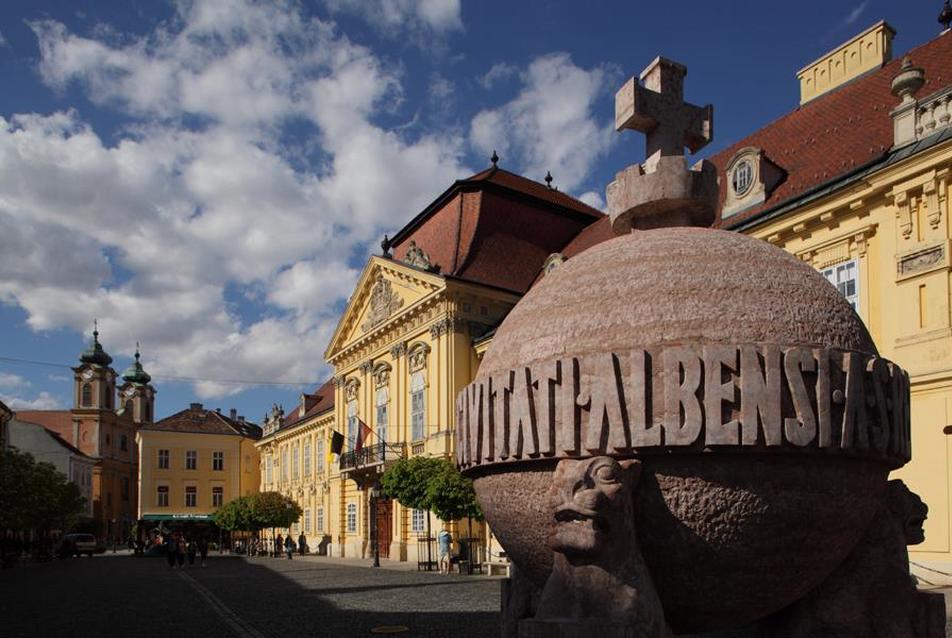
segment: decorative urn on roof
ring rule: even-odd
[[[709,228],[716,200],[715,173],[703,163],[689,170],[683,156],[684,145],[695,150],[709,141],[713,110],[680,103],[685,67],[659,57],[642,75],[645,85],[629,80],[616,101],[618,125],[648,132],[649,161],[622,171],[607,191],[616,237],[567,260],[528,292],[498,328],[474,381],[457,396],[457,464],[472,480],[489,524],[517,568],[504,611],[505,636],[664,636],[746,628],[750,636],[795,635],[777,627],[801,627],[810,636],[832,635],[813,612],[832,577],[846,608],[842,636],[879,636],[848,624],[857,610],[871,620],[886,612],[909,626],[941,602],[919,598],[906,573],[885,587],[899,604],[889,610],[872,609],[860,590],[869,579],[845,567],[874,529],[887,525],[888,555],[905,557],[904,528],[920,524],[925,515],[914,497],[887,482],[888,473],[910,459],[909,380],[902,368],[882,358],[855,310],[821,275],[792,256],[758,239]],[[885,513],[894,501],[908,505],[902,527]]]

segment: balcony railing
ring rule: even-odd
[[[353,451],[343,453],[340,458],[340,470],[343,471],[381,464],[390,461],[396,460],[404,456],[404,448],[402,444],[379,442],[374,444],[364,446],[359,452]]]

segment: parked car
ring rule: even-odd
[[[95,553],[102,553],[106,547],[98,545],[95,538],[92,534],[84,533],[73,533],[64,535],[57,546],[56,552],[60,557],[77,556],[84,554],[90,557]]]

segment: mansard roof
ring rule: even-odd
[[[300,424],[317,415],[333,410],[335,403],[335,387],[333,377],[325,382],[313,392],[310,396],[316,398],[316,401],[302,416],[299,405],[290,410],[290,414],[283,420],[277,431],[282,431]]]
[[[394,260],[406,260],[412,243],[428,255],[432,270],[440,274],[523,294],[530,287],[545,259],[590,224],[604,217],[603,213],[558,190],[494,166],[466,179],[458,180],[396,234],[391,242]]]

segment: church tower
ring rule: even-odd
[[[151,376],[144,370],[140,360],[139,347],[137,343],[134,363],[127,368],[121,377],[125,381],[119,390],[119,396],[122,403],[120,407],[121,413],[130,416],[137,425],[151,423],[154,418],[154,397],[157,390],[150,384]]]
[[[114,420],[116,373],[111,367],[112,358],[100,344],[98,326],[94,324],[93,338],[89,345],[80,355],[80,365],[74,368],[73,444],[86,454],[95,457],[102,457],[111,443],[110,428]]]

